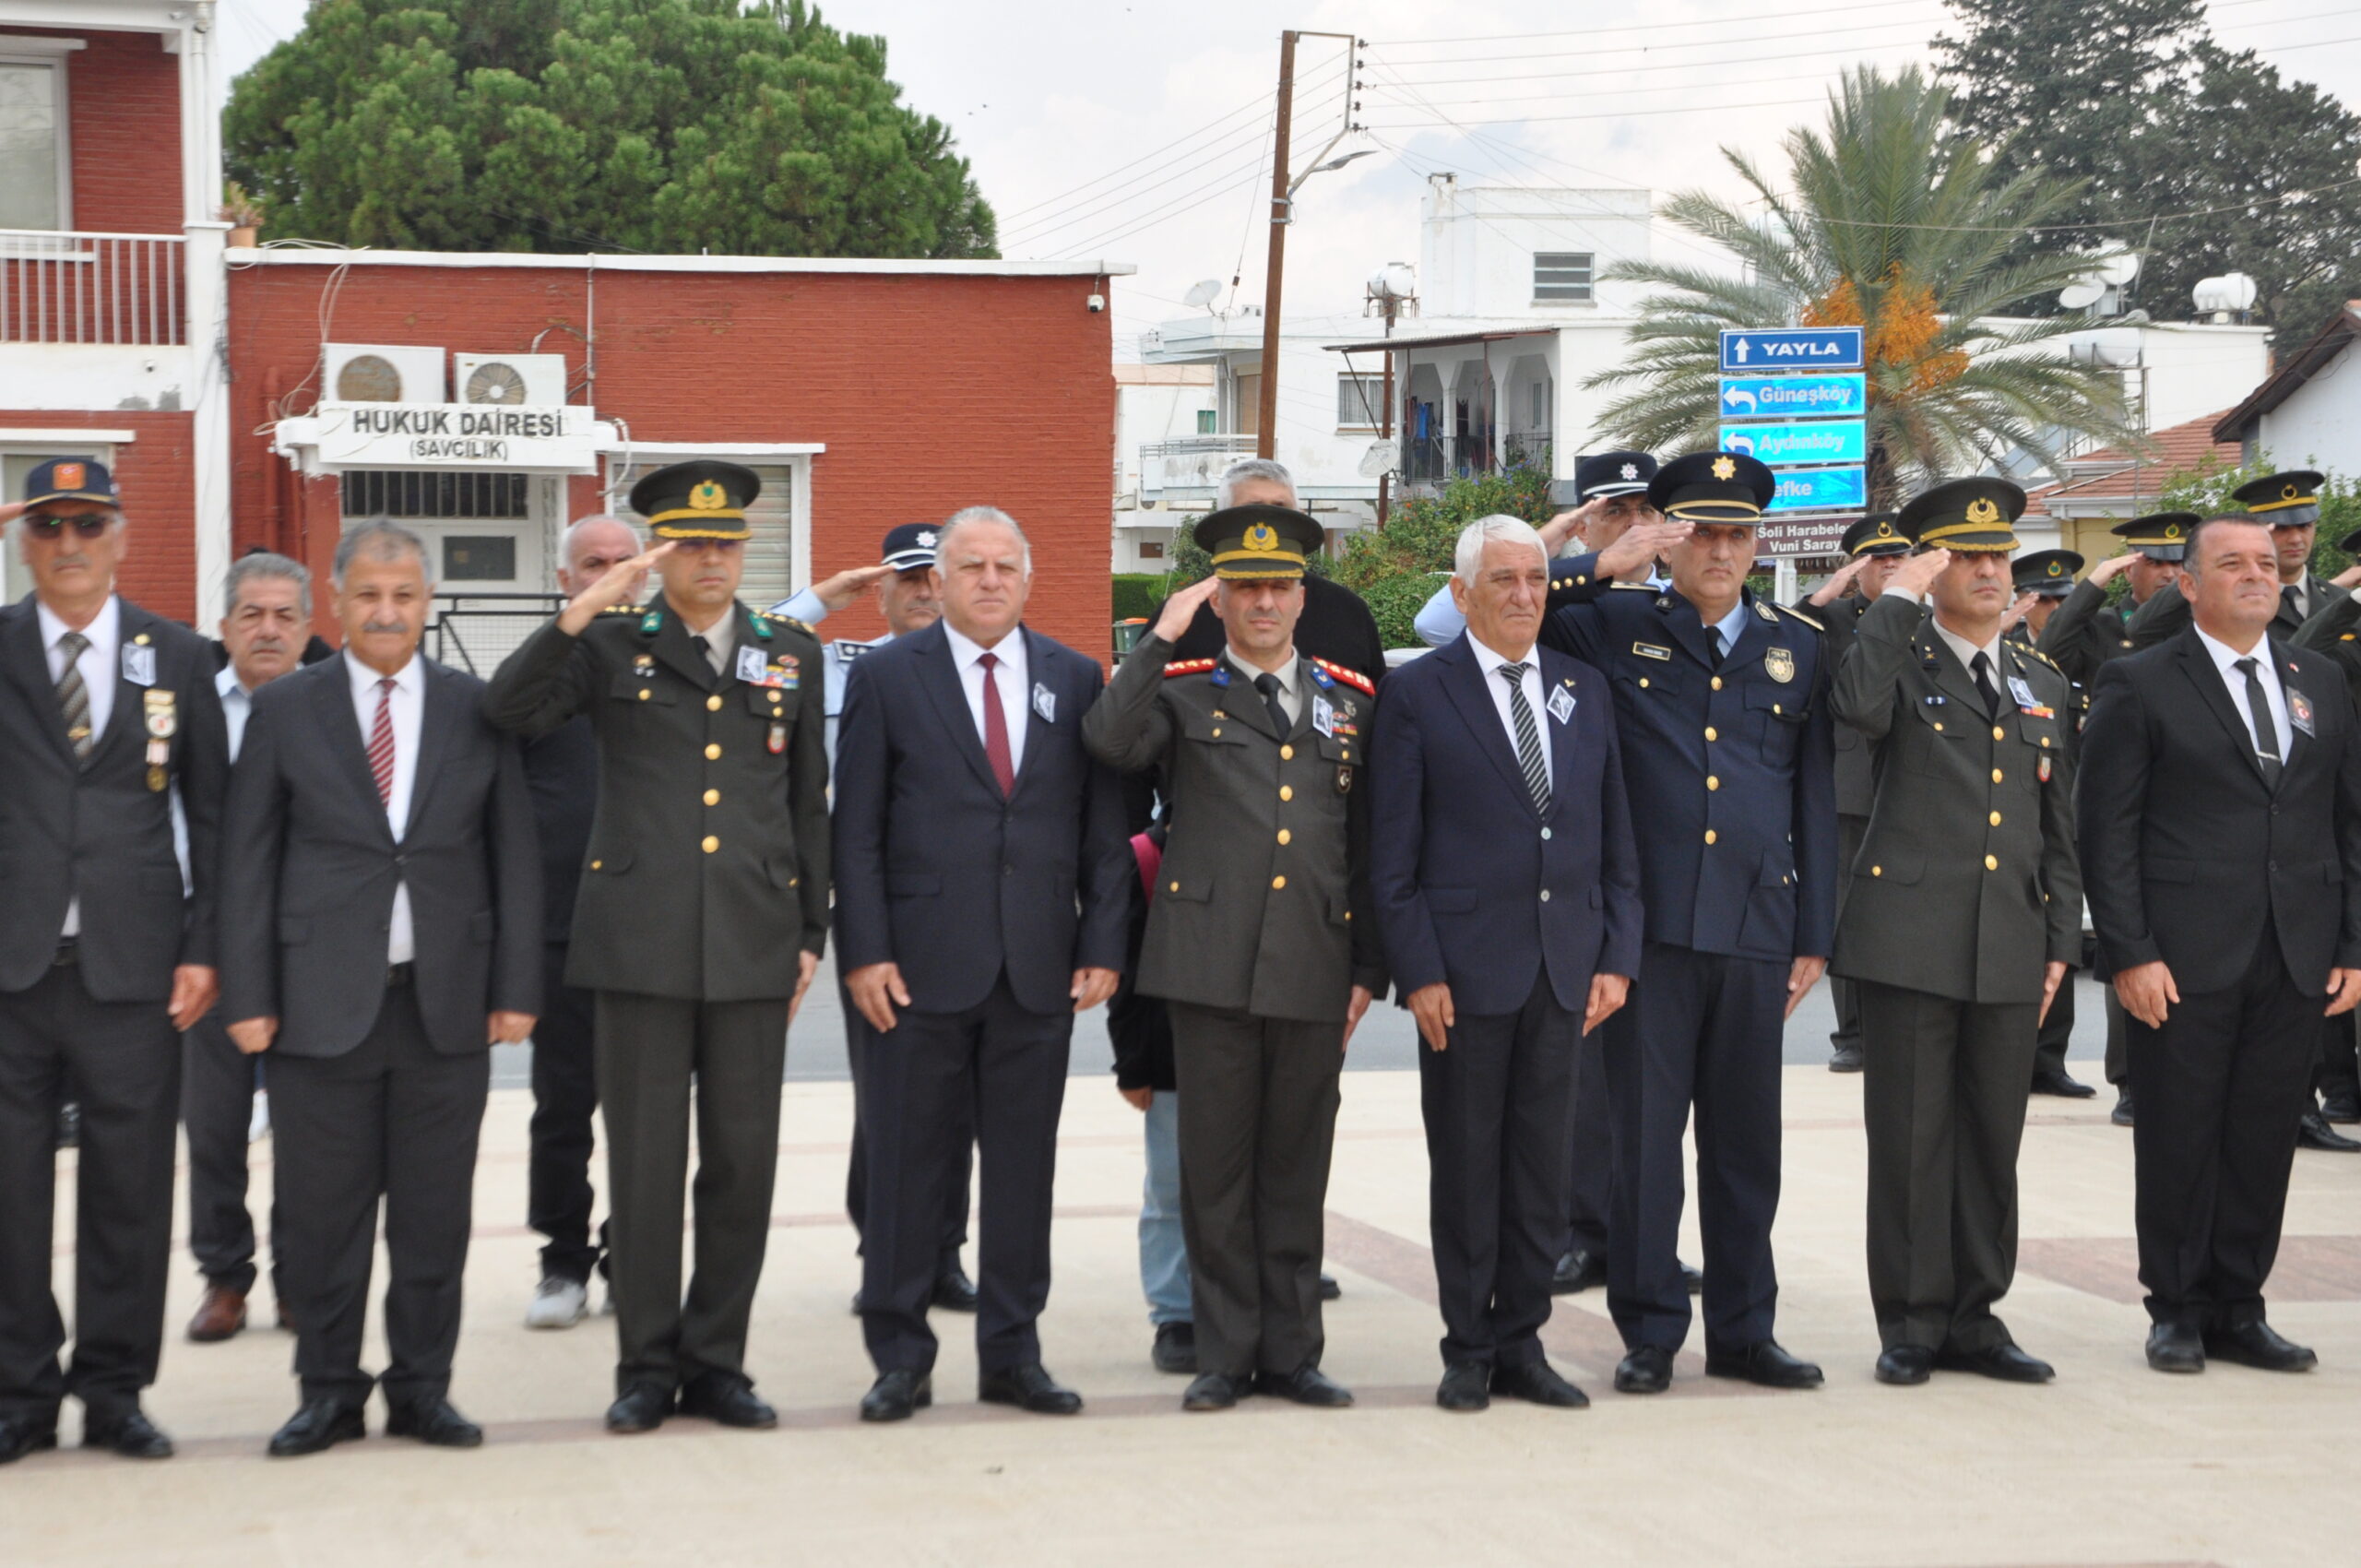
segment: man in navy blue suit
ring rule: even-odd
[[[1608,683],[1594,667],[1535,645],[1545,613],[1549,575],[1543,539],[1523,520],[1498,515],[1471,523],[1458,538],[1451,590],[1467,631],[1387,683],[1372,752],[1372,896],[1389,965],[1420,1029],[1422,1104],[1430,1159],[1430,1216],[1447,1367],[1436,1400],[1446,1410],[1480,1410],[1494,1391],[1556,1408],[1581,1408],[1588,1400],[1548,1364],[1537,1336],[1552,1308],[1551,1274],[1567,1222],[1572,1113],[1580,1039],[1622,1005],[1639,964],[1643,921],[1636,856]]]
[[[1135,879],[1117,774],[1085,753],[1081,723],[1104,682],[1097,662],[1019,624],[1032,576],[1029,546],[1014,519],[986,506],[955,514],[936,540],[942,620],[863,656],[849,671],[835,772],[838,961],[851,1002],[878,1034],[864,1053],[860,1105],[869,1186],[860,1317],[879,1377],[860,1408],[864,1421],[899,1420],[929,1404],[937,1342],[925,1318],[938,1278],[945,1191],[965,1170],[969,1106],[982,1170],[978,1333],[979,1398],[1050,1415],[1077,1412],[1082,1401],[1043,1369],[1036,1324],[1050,1291],[1050,1192],[1074,1016],[1108,1000],[1118,982]]]
[[[1698,453],[1663,465],[1649,493],[1667,524],[1634,528],[1607,552],[1552,562],[1551,614],[1541,641],[1601,669],[1613,694],[1641,861],[1646,941],[1630,1006],[1608,1023],[1605,1053],[1617,1162],[1609,1246],[1609,1308],[1629,1350],[1614,1379],[1623,1393],[1662,1392],[1692,1316],[1675,1247],[1686,1197],[1683,1137],[1695,1107],[1707,1373],[1787,1389],[1820,1385],[1821,1369],[1788,1354],[1773,1336],[1777,1290],[1770,1238],[1779,1194],[1781,1037],[1785,1019],[1823,974],[1833,934],[1836,852],[1829,681],[1818,622],[1750,596],[1743,583],[1775,481],[1766,466],[1740,454]],[[1609,583],[1653,554],[1669,564],[1669,587]]]

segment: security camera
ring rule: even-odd
[[[1102,294],[1094,292],[1086,297],[1086,307],[1092,314],[1102,313],[1107,309],[1106,297]]]

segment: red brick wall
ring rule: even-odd
[[[1108,314],[1086,311],[1092,278],[600,272],[596,279],[597,410],[645,442],[824,442],[828,449],[812,463],[811,564],[815,577],[874,559],[882,535],[898,522],[943,518],[963,505],[993,504],[1020,519],[1035,545],[1036,576],[1029,624],[1101,659],[1109,636],[1109,471],[1115,406]],[[541,351],[562,351],[578,376],[590,315],[582,269],[375,267],[352,266],[334,306],[333,341],[435,344],[456,351],[523,351],[542,332]],[[270,394],[296,388],[315,368],[325,266],[237,268],[230,275],[233,552],[252,541],[293,545],[298,490],[256,429],[271,419]],[[332,486],[311,493],[313,564],[333,549],[336,506]],[[865,637],[883,630],[867,606],[831,620],[831,633]],[[578,510],[591,505],[592,486],[570,487]],[[314,393],[307,387],[290,411],[306,411]]]
[[[136,440],[117,446],[113,471],[132,527],[119,583],[122,593],[143,607],[172,619],[190,622],[196,612],[192,416],[184,412],[133,412],[107,410],[0,411],[0,429],[12,442],[37,439],[41,430],[125,429],[136,432]]]
[[[68,136],[72,170],[72,228],[104,232],[181,233],[184,220],[178,59],[163,51],[161,35],[93,30],[82,35],[88,47],[66,55]],[[70,29],[0,28],[0,48],[11,32],[60,36]]]

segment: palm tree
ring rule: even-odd
[[[1619,439],[1653,450],[1708,450],[1718,444],[1718,339],[1721,329],[1862,324],[1867,328],[1869,499],[1873,510],[1933,480],[1979,469],[2019,449],[2054,469],[2071,438],[2134,443],[2117,372],[2072,362],[2043,342],[2087,324],[2080,315],[2010,319],[1999,315],[2013,303],[2059,290],[2090,272],[2089,255],[2014,254],[2019,238],[2062,209],[2076,189],[2035,175],[1996,176],[1980,145],[1945,136],[1946,93],[1909,68],[1892,77],[1863,67],[1847,72],[1832,99],[1826,132],[1798,126],[1786,138],[1789,180],[1772,181],[1744,154],[1726,147],[1724,156],[1756,196],[1738,205],[1693,190],[1672,196],[1660,210],[1669,221],[1729,251],[1743,266],[1742,277],[1655,262],[1618,263],[1605,276],[1658,287],[1641,305],[1629,362],[1590,377],[1586,386],[1620,391],[1599,419]]]

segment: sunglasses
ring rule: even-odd
[[[65,529],[70,526],[78,538],[92,540],[103,535],[113,524],[113,518],[108,515],[92,513],[65,517],[44,515],[23,518],[21,526],[32,537],[46,541],[53,541],[61,538]]]

